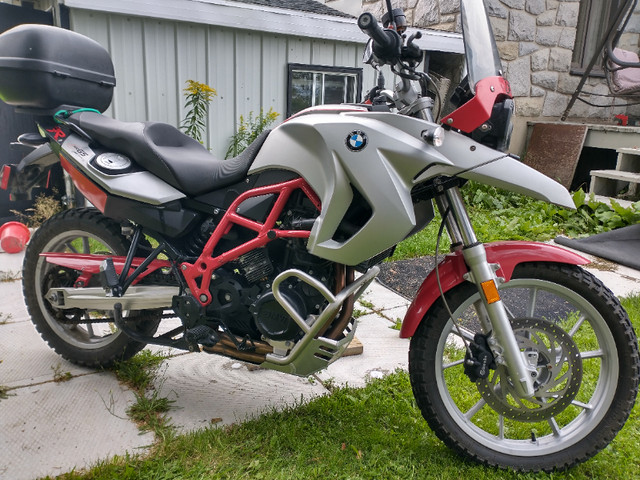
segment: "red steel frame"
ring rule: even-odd
[[[298,189],[302,190],[319,211],[322,206],[319,198],[303,177],[278,184],[255,188],[240,195],[231,205],[207,242],[198,260],[193,264],[186,262],[181,264],[182,273],[194,297],[204,306],[210,304],[212,300],[209,290],[212,275],[215,270],[225,264],[238,258],[244,254],[261,247],[276,239],[283,238],[309,238],[311,231],[301,230],[282,230],[276,227],[276,223],[292,193]],[[252,220],[237,213],[239,206],[248,199],[271,194],[279,195],[264,223]],[[223,236],[227,234],[235,224],[257,232],[256,237],[216,257],[212,257],[214,249]]]

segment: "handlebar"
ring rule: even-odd
[[[385,63],[392,63],[401,56],[402,39],[396,31],[389,29],[383,29],[371,13],[366,12],[360,15],[358,19],[358,27],[373,40],[374,44],[373,49],[376,56]]]

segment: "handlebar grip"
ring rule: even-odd
[[[380,48],[387,49],[395,46],[396,42],[394,37],[387,34],[387,33],[379,24],[376,19],[371,13],[365,12],[358,17],[358,25],[361,30],[371,38]],[[389,31],[391,32],[395,34],[395,32]]]

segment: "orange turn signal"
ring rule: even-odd
[[[500,296],[494,280],[490,280],[481,283],[482,289],[488,304],[494,303],[500,300]]]

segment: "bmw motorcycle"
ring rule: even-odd
[[[379,273],[378,264],[392,255],[395,245],[424,228],[439,212],[452,247],[421,286],[403,321],[400,337],[410,338],[409,372],[415,400],[430,427],[452,450],[484,464],[525,471],[564,469],[586,460],[609,444],[628,418],[637,393],[639,374],[637,341],[629,318],[617,299],[600,281],[580,267],[588,261],[574,253],[546,244],[519,242],[480,243],[475,235],[459,189],[471,179],[573,209],[571,197],[562,186],[507,154],[514,104],[482,1],[460,0],[468,74],[457,90],[457,109],[439,121],[433,115],[436,96],[429,74],[419,69],[423,55],[406,32],[405,14],[389,5],[382,27],[370,13],[361,14],[357,25],[370,37],[364,60],[375,67],[389,65],[399,81],[393,90],[376,87],[365,104],[324,106],[303,110],[260,138],[233,160],[217,160],[200,144],[172,126],[155,122],[122,122],[100,114],[110,105],[115,80],[110,56],[100,45],[81,35],[53,27],[22,25],[0,35],[0,99],[18,109],[38,115],[38,134],[23,134],[17,141],[30,151],[18,165],[4,165],[0,185],[15,196],[26,195],[45,180],[50,167],[58,162],[93,207],[69,209],[49,219],[36,231],[25,253],[22,290],[30,316],[44,340],[65,359],[90,367],[103,367],[132,356],[147,344],[218,354],[295,375],[308,376],[337,360],[354,337],[358,321],[353,316],[354,302]],[[177,329],[163,326],[166,316],[181,319]]]

